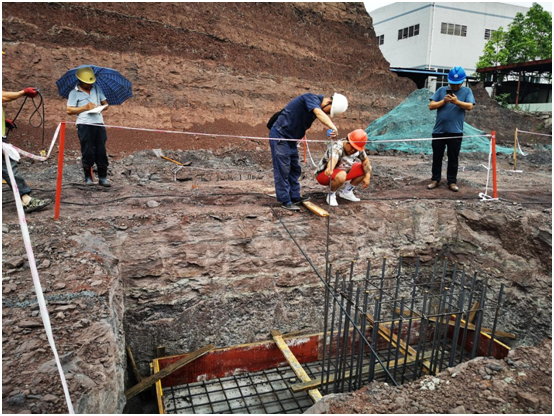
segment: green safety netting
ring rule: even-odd
[[[410,153],[432,153],[431,140],[378,143],[369,143],[372,141],[424,138],[431,138],[437,112],[428,110],[429,99],[432,95],[426,88],[415,91],[402,103],[387,114],[371,123],[365,130],[368,135],[368,143],[365,149],[378,151],[395,150]],[[489,153],[490,145],[490,139],[484,136],[468,137],[463,140],[461,152],[480,152]],[[464,136],[478,136],[486,133],[464,122]],[[496,152],[511,153],[513,149],[496,145]]]

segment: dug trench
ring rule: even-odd
[[[354,259],[356,276],[364,273],[367,258],[377,266],[385,256],[393,269],[401,255],[411,265],[418,256],[424,269],[431,268],[436,256],[458,263],[488,279],[492,291],[506,284],[504,304],[497,328],[515,334],[517,339],[504,341],[512,347],[535,346],[551,337],[551,206],[551,174],[546,163],[523,165],[530,174],[517,178],[517,189],[533,189],[534,204],[518,201],[511,185],[511,201],[481,202],[476,196],[486,180],[479,166],[487,156],[463,155],[465,173],[461,174],[461,193],[454,195],[444,187],[431,194],[425,188],[430,166],[430,156],[373,156],[374,175],[369,189],[358,192],[362,202],[339,201],[339,208],[332,209],[329,222],[304,209],[296,214],[277,208],[267,150],[214,150],[166,151],[167,156],[187,166],[174,173],[178,166],[145,150],[112,161],[110,178],[114,185],[110,190],[82,186],[77,154],[70,151],[66,161],[61,221],[52,221],[52,210],[40,212],[29,218],[31,235],[57,344],[77,413],[156,412],[153,396],[139,396],[126,403],[124,391],[136,383],[125,353],[129,346],[142,376],[147,376],[158,346],[164,346],[166,355],[182,354],[210,344],[220,347],[270,339],[270,331],[314,333],[322,331],[324,294],[321,282],[279,221],[276,212],[320,273],[325,269],[329,225],[329,261],[345,272]],[[9,192],[3,192],[4,215],[3,226],[3,409],[8,411],[65,412],[63,396],[31,287],[29,269]],[[56,169],[53,162],[25,165],[39,183],[54,184]],[[303,192],[324,208],[324,189],[316,184],[308,166],[301,181]],[[500,184],[514,181],[509,172],[500,172]],[[41,185],[36,193],[44,196],[52,185]]]

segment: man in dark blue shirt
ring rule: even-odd
[[[302,139],[315,120],[318,119],[332,131],[330,138],[336,138],[339,132],[330,117],[346,111],[348,105],[346,97],[340,94],[335,94],[330,98],[310,93],[297,97],[287,104],[271,128],[269,137],[276,139],[295,139],[293,140],[270,140],[270,144],[273,164],[275,188],[278,201],[282,203],[283,208],[293,211],[299,211],[298,204],[309,199],[301,196],[299,179],[301,174],[297,145],[297,141]]]
[[[472,111],[475,101],[471,88],[461,86],[467,77],[463,67],[456,66],[450,71],[448,77],[449,87],[440,87],[430,99],[429,110],[437,110],[436,123],[434,127],[432,137],[440,140],[432,140],[433,157],[432,174],[432,182],[428,185],[428,189],[434,189],[438,187],[441,179],[442,161],[446,146],[448,159],[447,174],[447,183],[450,190],[458,192],[457,180],[458,160],[462,142],[465,111]],[[444,137],[448,137],[448,139],[439,139]]]

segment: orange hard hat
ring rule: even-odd
[[[359,151],[364,151],[367,140],[367,136],[366,132],[362,129],[357,129],[348,134],[348,140],[349,142],[355,149]]]

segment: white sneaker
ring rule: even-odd
[[[344,199],[354,202],[358,202],[361,200],[357,197],[356,197],[352,190],[348,192],[343,191],[339,193],[339,196]]]
[[[337,207],[338,205],[336,198],[336,194],[328,194],[326,200],[329,205],[333,207]]]

